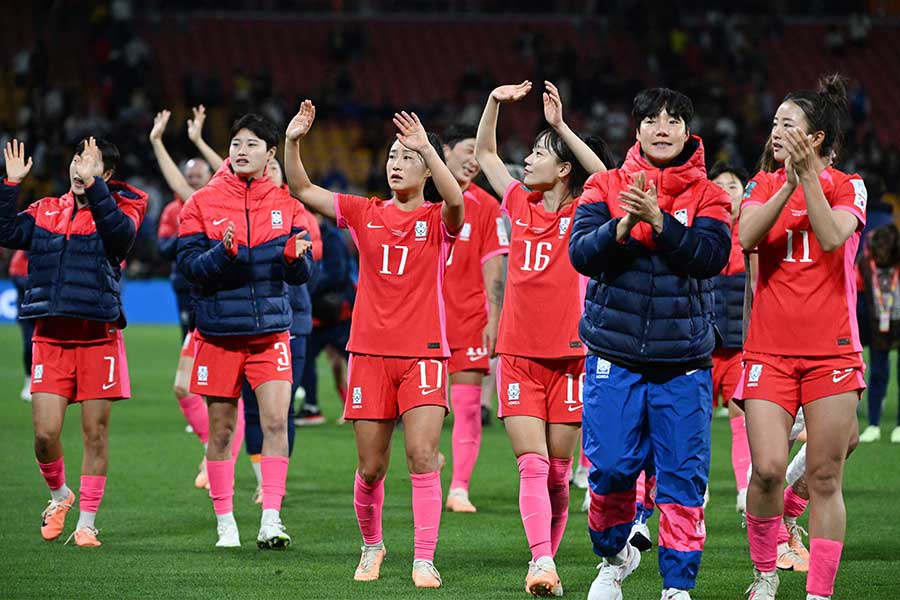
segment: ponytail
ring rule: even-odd
[[[843,138],[843,122],[848,112],[847,79],[837,72],[819,79],[817,92],[801,91],[789,93],[782,102],[790,101],[798,106],[803,112],[809,126],[808,134],[820,131],[824,132],[824,139],[819,151],[820,155],[832,160],[836,158]]]

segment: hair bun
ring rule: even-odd
[[[830,75],[824,76],[819,80],[817,93],[821,96],[829,103],[835,107],[843,111],[848,110],[847,84],[850,81],[839,73],[834,73]]]

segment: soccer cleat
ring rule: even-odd
[[[611,564],[608,559],[604,559],[598,566],[598,574],[592,583],[588,595],[588,600],[623,600],[621,588],[622,581],[626,578],[639,566],[641,558],[640,552],[629,544],[625,545],[626,555],[622,564],[618,565]]]
[[[303,404],[293,420],[296,427],[315,426],[325,424],[326,420],[318,407],[305,404]],[[303,388],[298,388],[298,393],[301,389]]]
[[[196,477],[194,482],[195,488],[200,489],[209,489],[209,482],[206,464],[206,457],[201,462],[199,467],[199,471]]]
[[[32,402],[31,387],[31,376],[25,376],[24,384],[22,389],[20,393],[20,399],[25,402]]]
[[[776,565],[779,570],[789,571],[806,572],[809,570],[808,561],[804,561],[802,557],[792,548],[786,543],[778,544],[778,556]]]
[[[830,596],[824,596],[811,594],[807,594],[807,596],[806,600],[830,600],[833,598]]]
[[[218,540],[215,547],[232,548],[236,548],[241,546],[238,529],[236,524],[233,520],[229,522],[219,523],[217,527]]]
[[[373,581],[379,579],[380,573],[380,568],[386,555],[386,549],[383,543],[376,546],[363,545],[361,548],[362,553],[354,575],[354,581]]]
[[[69,495],[65,500],[58,502],[50,501],[46,509],[42,512],[41,533],[43,538],[48,541],[56,540],[61,534],[64,528],[65,520],[67,514],[74,504],[75,498],[74,492],[70,491]]]
[[[873,425],[869,425],[859,436],[859,443],[870,443],[878,441],[881,439],[881,430],[879,426]]]
[[[586,489],[585,493],[581,508],[581,511],[587,513],[590,508],[590,502],[591,498],[590,495],[590,489]]]
[[[529,562],[529,567],[525,582],[525,591],[535,596],[541,597],[558,596],[562,596],[562,586],[558,576],[555,564],[552,558],[548,556],[544,556],[535,561]],[[559,589],[559,594],[554,591]]]
[[[810,556],[809,552],[803,542],[803,536],[809,534],[801,527],[794,522],[786,524],[790,537],[788,543],[790,548],[806,565],[806,569],[794,569],[797,570],[808,571]]]
[[[291,543],[291,539],[278,517],[265,523],[262,523],[257,538],[257,546],[261,549],[286,549]]]
[[[729,409],[724,406],[717,408],[714,414],[714,418],[729,418]]]
[[[662,591],[661,600],[692,600],[689,591],[675,588],[667,588]]]
[[[747,600],[775,600],[779,585],[779,579],[776,571],[768,572],[764,573],[754,569],[754,581],[745,592],[748,596]]]
[[[891,436],[890,441],[895,444],[900,444],[900,425],[899,425],[893,429]]]
[[[580,489],[588,489],[588,479],[589,467],[578,464],[575,469],[571,484]]]
[[[746,510],[747,488],[740,490],[738,490],[736,500],[736,512],[743,514]]]
[[[647,524],[636,519],[633,524],[629,538],[629,544],[631,545],[641,552],[649,551],[652,548],[653,544],[650,532]]]
[[[460,488],[454,488],[449,491],[446,503],[446,508],[452,512],[469,513],[474,513],[478,511],[470,501],[467,490]]]
[[[417,588],[440,588],[442,585],[442,580],[440,574],[431,561],[418,559],[413,561],[412,576],[414,584]]]
[[[99,532],[95,527],[85,526],[75,530],[64,543],[67,544],[74,538],[74,545],[80,547],[98,547],[102,545],[100,541],[96,538]]]

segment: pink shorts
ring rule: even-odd
[[[113,340],[91,344],[62,344],[40,341],[33,342],[32,393],[49,393],[61,396],[72,402],[94,399],[121,399],[131,397],[130,382],[124,342],[121,331],[117,331]]]
[[[585,375],[584,358],[537,359],[501,354],[497,366],[498,417],[523,416],[537,417],[549,423],[581,423],[582,413],[583,384]]]
[[[447,397],[447,359],[437,358],[424,359],[357,354],[351,354],[348,363],[348,386],[343,418],[350,420],[388,420],[395,419],[410,409],[427,405],[436,405],[448,410]]]

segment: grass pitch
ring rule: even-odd
[[[295,543],[286,552],[258,551],[254,544],[260,509],[250,501],[256,483],[245,455],[237,464],[235,510],[244,546],[238,550],[216,550],[215,521],[207,494],[192,487],[202,449],[195,436],[189,435],[170,389],[180,344],[176,327],[129,327],[126,334],[134,397],[114,407],[111,426],[109,479],[97,521],[103,546],[94,550],[62,545],[77,521],[77,507],[69,516],[65,534],[58,542],[44,543],[39,534],[40,515],[49,497],[33,458],[30,407],[17,399],[22,380],[19,334],[15,326],[0,327],[0,379],[4,396],[0,402],[0,526],[0,597],[7,598],[392,598],[526,598],[523,585],[529,554],[517,508],[518,471],[500,422],[485,428],[481,454],[473,477],[471,496],[479,511],[476,515],[443,513],[436,563],[446,583],[442,590],[416,591],[411,582],[412,534],[410,491],[401,438],[394,442],[392,466],[387,476],[384,527],[388,555],[379,581],[363,585],[352,581],[361,543],[352,507],[352,488],[355,458],[351,427],[331,424],[299,430],[282,515]],[[835,600],[900,599],[900,517],[894,508],[900,492],[900,447],[886,440],[896,419],[897,387],[893,382],[889,392],[881,442],[861,446],[846,467],[844,487],[849,526]],[[745,533],[734,510],[734,485],[730,467],[730,432],[726,418],[713,420],[713,455],[707,523],[708,539],[694,599],[740,599],[752,576]],[[599,560],[591,552],[584,514],[579,511],[583,492],[573,489],[571,519],[557,559],[567,598],[585,598]],[[661,589],[655,550],[644,554],[641,568],[622,586],[626,599],[657,599]],[[63,437],[69,486],[77,490],[81,452],[79,408],[71,407]],[[805,575],[782,572],[779,598],[805,599]],[[332,422],[340,407],[322,364],[323,410]],[[450,458],[450,419],[441,445]],[[446,468],[443,478],[445,494],[451,474]]]

